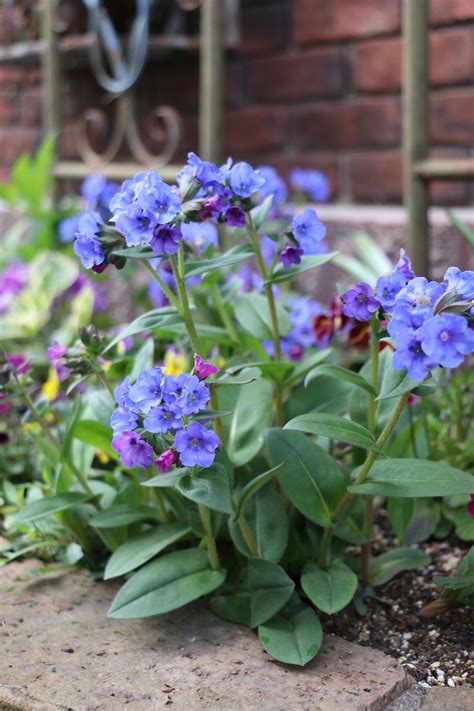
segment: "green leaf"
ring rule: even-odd
[[[209,259],[202,259],[196,262],[190,261],[185,264],[185,277],[187,278],[203,274],[208,274],[227,267],[232,266],[253,257],[255,253],[249,245],[243,244],[234,247],[225,253]]]
[[[152,330],[159,327],[174,325],[182,322],[182,318],[175,308],[171,306],[161,308],[152,310],[140,316],[134,320],[115,337],[109,343],[103,351],[105,353],[125,338],[142,332]]]
[[[405,532],[412,517],[414,509],[414,499],[404,498],[390,497],[387,508],[391,524],[396,535],[400,542],[404,541]]]
[[[104,579],[108,579],[123,575],[140,566],[155,556],[167,547],[191,532],[188,526],[180,522],[164,523],[153,529],[140,534],[130,539],[116,550],[109,559],[104,574]]]
[[[295,366],[293,373],[286,384],[288,386],[292,386],[299,383],[304,376],[317,365],[329,357],[333,351],[332,347],[315,352],[310,355],[305,355],[302,361],[298,362]]]
[[[242,466],[250,461],[262,447],[265,430],[270,423],[273,413],[273,389],[271,383],[264,379],[260,379],[250,384],[240,386],[232,406],[227,407],[233,410],[233,415],[224,424],[228,425],[227,452],[230,459],[236,466]]]
[[[256,293],[238,295],[235,301],[234,307],[237,320],[244,330],[257,338],[264,340],[272,340],[273,336],[271,315],[267,299],[263,295]],[[276,307],[279,326],[281,336],[287,336],[291,328],[291,323],[288,312],[277,303]]]
[[[310,520],[323,526],[332,526],[331,516],[337,505],[344,495],[346,489],[344,477],[335,460],[326,452],[312,442],[302,433],[276,429],[268,429],[267,434],[267,446],[272,466],[282,465],[277,475],[280,484],[284,492],[298,510]]]
[[[383,585],[401,572],[418,568],[429,564],[431,560],[430,556],[426,555],[422,550],[401,547],[383,554],[371,559],[370,570],[370,581],[371,585],[376,586]]]
[[[201,471],[195,475],[190,475],[186,474],[178,479],[175,487],[184,497],[193,501],[199,504],[203,504],[212,510],[230,514],[233,512],[229,479],[225,468],[220,464],[214,464],[213,466]]]
[[[355,233],[352,238],[356,251],[360,259],[377,277],[389,274],[394,267],[385,252],[375,240],[366,233],[361,231]]]
[[[363,281],[369,284],[370,286],[375,287],[378,276],[372,269],[362,263],[357,259],[349,255],[343,254],[338,254],[333,259],[333,264],[345,272],[355,280],[358,281]]]
[[[467,224],[462,221],[449,209],[445,209],[446,214],[451,223],[467,241],[474,248],[474,232]]]
[[[161,473],[151,479],[141,482],[141,485],[147,487],[175,487],[182,477],[191,474],[191,468],[177,468],[167,473]]]
[[[333,614],[340,611],[350,603],[357,589],[358,579],[353,571],[341,561],[333,561],[327,570],[323,570],[313,563],[307,563],[303,571],[301,582],[302,589],[314,605],[327,614]]]
[[[375,392],[373,388],[367,380],[359,374],[342,367],[328,364],[324,364],[312,369],[307,375],[305,379],[305,386],[306,386],[315,379],[323,376],[350,383],[350,384],[363,389],[375,396]]]
[[[286,362],[273,362],[255,362],[229,369],[229,372],[236,372],[241,368],[258,368],[264,376],[273,381],[279,383],[286,382],[289,376],[294,370],[294,364]]]
[[[268,484],[250,499],[247,505],[245,516],[257,548],[258,554],[263,559],[277,564],[284,554],[288,544],[289,534],[289,522],[283,499],[272,485]],[[253,556],[243,536],[239,525],[235,518],[231,518],[228,522],[230,535],[235,546],[241,554],[249,558]]]
[[[330,253],[308,256],[303,256],[300,264],[285,268],[281,266],[278,267],[273,274],[266,282],[266,284],[274,284],[284,282],[292,279],[302,273],[318,267],[334,259],[339,253],[336,251]]]
[[[207,551],[203,549],[188,549],[170,553],[146,565],[131,577],[117,593],[108,612],[108,617],[125,619],[138,618],[162,614],[181,607],[213,591],[225,581],[226,570],[210,570]]]
[[[157,253],[148,247],[127,247],[129,248],[114,249],[111,253],[112,255],[117,256],[124,257],[128,259],[153,259],[158,257]]]
[[[221,374],[218,378],[208,381],[211,386],[233,386],[247,384],[253,382],[261,377],[261,372],[259,367],[249,367],[244,364],[237,369],[231,368]]]
[[[306,665],[318,652],[322,644],[323,632],[318,618],[315,612],[309,607],[305,607],[293,612],[287,617],[277,615],[265,624],[260,626],[258,632],[260,641],[266,652],[275,659],[281,662],[301,666]]]
[[[93,495],[76,492],[67,492],[65,493],[40,499],[27,504],[17,513],[12,517],[15,523],[23,523],[36,521],[49,515],[73,508],[88,502],[94,498]]]
[[[243,489],[240,496],[235,513],[235,519],[237,519],[249,500],[263,487],[273,478],[275,474],[285,462],[283,462],[257,476],[248,483]]]
[[[267,218],[268,214],[273,202],[273,195],[268,195],[265,199],[260,205],[258,205],[251,210],[251,214],[252,224],[257,232],[263,224]]]
[[[97,528],[112,528],[131,525],[143,521],[159,521],[160,518],[158,510],[149,506],[141,505],[136,505],[123,504],[112,506],[112,507],[98,513],[91,518],[89,522],[92,527]]]
[[[152,367],[154,360],[154,344],[153,339],[147,339],[134,356],[132,369],[130,373],[130,378],[133,383],[142,371]]]
[[[290,598],[294,590],[294,583],[280,566],[265,560],[251,559],[248,562],[248,584],[250,595],[250,626],[254,628],[266,621],[282,608]]]
[[[102,423],[95,420],[81,420],[74,425],[73,433],[73,437],[107,454],[114,459],[117,459],[117,453],[112,449],[111,444],[113,433],[110,427]]]
[[[469,576],[452,576],[448,577],[438,576],[433,576],[433,581],[437,586],[453,590],[459,590],[471,587],[471,585],[474,589],[474,575]]]
[[[434,462],[426,460],[410,459],[390,459],[375,462],[364,483],[351,485],[347,488],[354,493],[401,497],[429,497],[471,493],[473,489],[473,476],[454,468],[443,462]]]
[[[373,436],[366,428],[359,424],[341,416],[322,413],[307,413],[309,414],[299,416],[289,421],[284,427],[285,430],[296,430],[341,441],[367,450],[375,451],[379,451]]]

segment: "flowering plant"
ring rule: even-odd
[[[209,594],[212,611],[223,618],[257,629],[264,650],[282,662],[304,665],[317,654],[323,637],[319,615],[332,615],[402,571],[427,563],[427,557],[413,548],[402,548],[371,558],[373,508],[383,500],[470,494],[473,490],[472,476],[444,462],[387,456],[389,442],[402,421],[409,397],[426,397],[436,387],[437,370],[457,367],[474,349],[473,313],[474,273],[450,268],[441,283],[414,276],[405,253],[389,276],[379,278],[375,289],[363,282],[333,300],[328,310],[287,290],[293,279],[333,259],[324,242],[326,230],[312,207],[294,212],[286,203],[286,188],[273,169],[230,160],[220,168],[191,153],[174,186],[168,186],[153,169],[125,182],[109,202],[109,219],[95,209],[78,218],[73,249],[85,267],[101,274],[112,266],[143,265],[155,283],[151,296],[157,308],[142,314],[113,336],[86,328],[72,347],[55,341],[47,353],[67,391],[53,406],[36,397],[33,369],[4,358],[2,376],[4,405],[13,408],[21,401],[45,462],[43,494],[25,504],[11,517],[11,525],[26,525],[56,514],[88,564],[104,568],[105,579],[127,576],[108,613],[118,619],[162,614]],[[339,364],[334,338],[348,338],[353,345],[369,344],[370,358],[359,370]],[[301,172],[293,178],[299,190],[326,192],[313,174],[306,188]],[[361,546],[358,560],[348,553],[347,546]]]

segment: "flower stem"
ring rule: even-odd
[[[326,569],[328,565],[329,550],[335,526],[354,496],[354,492],[346,492],[345,496],[341,499],[332,516],[332,526],[325,528],[320,553],[319,564],[322,569]],[[382,450],[387,441],[393,432],[399,420],[405,406],[408,395],[404,394],[399,400],[394,410],[390,419],[381,433],[376,442],[378,449]],[[370,451],[367,456],[365,461],[354,484],[360,484],[364,482],[368,475],[378,455],[376,451]]]
[[[212,531],[212,526],[209,508],[202,504],[198,504],[199,513],[205,534],[210,564],[213,570],[217,570],[220,568],[220,564],[215,541]]]
[[[238,523],[246,543],[253,557],[260,558],[256,543],[249,526],[247,521],[243,512],[242,512],[238,519]]]
[[[361,560],[362,582],[365,587],[369,586],[370,568],[371,540],[372,536],[373,502],[373,496],[369,494],[364,497],[364,501],[365,509],[364,513],[363,532],[366,541],[361,548]],[[378,385],[379,345],[377,336],[379,323],[376,314],[374,314],[371,323],[371,343],[370,347],[371,359],[371,385],[375,393],[377,393]],[[377,411],[376,394],[369,393],[368,400],[368,429],[375,437],[376,429],[376,417]]]
[[[212,284],[210,287],[210,291],[211,295],[220,317],[234,346],[240,349],[241,345],[240,340],[225,303],[216,284]]]
[[[274,296],[271,284],[267,284],[268,274],[263,257],[260,249],[257,232],[249,214],[247,222],[247,226],[250,240],[255,253],[260,272],[265,283],[265,291],[269,309],[273,337],[274,353],[274,362],[281,362],[281,350],[280,335],[278,317]],[[279,427],[283,426],[283,417],[282,388],[280,384],[274,383],[274,390],[275,414],[276,425]]]
[[[143,264],[150,273],[154,279],[158,284],[170,302],[174,305],[177,310],[181,313],[181,307],[179,301],[157,272],[151,265],[148,260],[142,260]]]
[[[100,367],[95,371],[98,378],[102,383],[109,393],[113,401],[115,402],[115,396],[113,387],[108,377]]]

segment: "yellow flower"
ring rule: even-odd
[[[220,356],[216,359],[216,363],[215,363],[221,370],[224,368],[225,364],[225,359],[221,356]]]
[[[100,450],[96,450],[96,455],[101,464],[107,464],[110,460],[109,456],[104,452]]]
[[[34,422],[25,422],[24,424],[23,422],[23,427],[28,431],[35,431],[39,429],[39,427],[38,423]]]
[[[58,375],[56,369],[53,367],[51,367],[48,376],[48,380],[43,384],[41,392],[44,397],[51,401],[55,400],[59,392],[60,383]]]
[[[187,361],[185,354],[173,348],[169,348],[165,353],[164,359],[165,373],[167,375],[179,375],[186,372]]]

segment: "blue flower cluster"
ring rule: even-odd
[[[330,192],[330,185],[326,176],[319,171],[311,169],[306,169],[296,168],[290,174],[290,184],[295,191],[304,193],[310,199],[318,203],[324,203],[328,200]]]
[[[442,282],[430,281],[423,277],[415,277],[409,260],[402,249],[400,260],[389,277],[382,277],[378,279],[374,293],[369,285],[361,282],[343,295],[343,313],[360,321],[369,321],[374,313],[381,309],[388,320],[388,333],[393,338],[396,350],[393,357],[393,367],[398,370],[406,370],[409,376],[416,380],[423,380],[431,370],[437,367],[456,368],[469,355],[474,352],[474,271],[462,271],[454,267],[448,269]]]
[[[153,460],[154,448],[142,435],[159,435],[162,444],[173,447],[179,454],[179,460],[183,466],[194,466],[209,467],[214,460],[216,450],[220,443],[216,434],[198,422],[188,422],[188,419],[206,410],[210,397],[209,387],[201,380],[214,370],[196,368],[196,374],[166,375],[161,367],[155,367],[142,371],[132,385],[128,377],[115,391],[116,408],[112,414],[110,423],[114,433],[112,446],[120,455],[122,463],[128,467],[138,466],[151,467]]]
[[[105,222],[111,217],[110,208],[110,201],[119,189],[118,184],[108,181],[102,174],[92,174],[85,179],[81,187],[81,194],[86,210],[98,213],[102,221]],[[63,219],[60,223],[58,228],[59,232],[59,238],[61,242],[72,242],[79,228],[79,220],[83,214],[79,213]]]
[[[326,235],[327,229],[319,219],[315,210],[311,208],[306,208],[296,216],[292,224],[286,234],[289,239],[289,243],[284,246],[279,256],[279,258],[284,268],[286,268],[293,264],[299,264],[303,255],[313,255],[320,254],[326,251],[326,245],[322,241]]]

